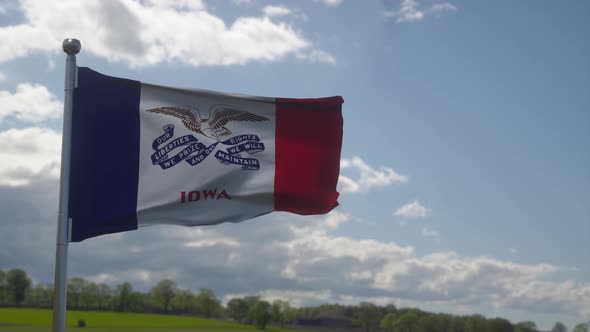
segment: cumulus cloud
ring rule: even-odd
[[[429,237],[437,239],[441,238],[440,237],[440,233],[437,231],[430,229],[426,227],[422,227],[421,230],[421,236],[425,237]]]
[[[429,209],[423,206],[419,201],[415,200],[415,201],[406,204],[397,209],[394,213],[394,216],[399,216],[404,218],[413,219],[424,218],[429,214]]]
[[[342,159],[340,165],[341,173],[346,173],[346,175],[340,175],[339,180],[339,190],[344,193],[366,192],[372,189],[385,187],[409,182],[407,176],[398,174],[395,170],[390,167],[385,166],[381,166],[376,169],[368,164],[359,157],[356,156],[351,159]],[[350,171],[357,174],[355,176],[349,175]]]
[[[244,5],[251,5],[256,1],[252,0],[232,0],[233,3],[239,6]]]
[[[336,7],[342,4],[343,0],[313,0],[316,2],[320,2],[328,6],[332,7]]]
[[[36,84],[22,83],[17,86],[14,92],[0,90],[0,121],[7,118],[12,118],[22,123],[34,124],[34,126],[17,129],[13,128],[0,132],[0,177],[0,186],[25,186],[44,179],[55,179],[59,177],[61,142],[61,134],[53,129],[38,127],[45,121],[58,118],[61,114],[63,107],[61,102],[44,86]]]
[[[238,246],[240,244],[235,240],[230,238],[226,238],[220,237],[221,238],[209,239],[204,239],[202,240],[185,242],[184,245],[186,247],[200,248],[205,247],[219,246],[220,245],[234,247]]]
[[[206,8],[205,4],[200,0],[149,0],[145,2],[150,5],[158,8],[184,10],[190,11],[205,10]]]
[[[417,0],[402,0],[398,9],[394,10],[387,10],[383,12],[383,16],[394,19],[398,23],[409,23],[422,21],[426,16],[438,16],[445,12],[454,12],[458,9],[452,4],[447,2],[434,4],[426,8],[422,8]]]
[[[265,6],[262,10],[265,15],[270,17],[277,16],[284,16],[292,14],[292,10],[287,7],[283,6],[267,5],[269,6]]]
[[[330,64],[335,65],[337,61],[335,57],[329,53],[321,50],[314,49],[309,52],[305,53],[306,52],[301,52],[296,54],[296,57],[301,59],[305,59],[312,63],[326,63]]]
[[[268,17],[240,17],[228,26],[221,18],[209,12],[202,1],[178,0],[152,0],[145,2],[130,0],[106,1],[91,0],[87,1],[66,0],[55,3],[39,0],[21,0],[25,22],[15,25],[0,27],[0,63],[36,52],[58,52],[61,41],[73,31],[82,42],[85,51],[114,62],[122,62],[134,67],[153,65],[168,62],[183,62],[194,66],[243,64],[255,61],[276,61],[288,55],[314,50],[313,45],[295,28],[285,22],[276,22]],[[273,13],[277,15],[276,7]]]
[[[0,133],[0,145],[2,148],[0,151],[0,186],[20,186],[29,185],[32,181],[37,181],[41,178],[46,178],[55,179],[59,177],[60,156],[61,146],[61,134],[53,130],[44,128],[32,127],[21,129],[10,129]]]
[[[515,289],[514,293],[510,296],[506,298],[500,298],[496,305],[500,307],[508,307],[522,310],[542,313],[547,312],[566,314],[578,313],[580,317],[590,317],[590,284],[577,282],[572,280],[568,280],[561,282],[551,282],[539,280],[535,280],[521,285],[522,289]]]
[[[63,108],[62,103],[44,86],[36,84],[26,83],[22,83],[17,86],[15,92],[0,90],[0,121],[7,117],[12,116],[19,120],[35,123],[39,123],[50,119],[59,117]]]
[[[307,21],[309,18],[305,12],[300,9],[296,8],[290,8],[285,6],[277,5],[269,5],[262,8],[262,13],[263,11],[264,16],[271,18],[279,18],[288,16],[292,18],[297,19],[304,21]],[[311,53],[320,50],[312,49],[306,49],[306,53],[307,52]],[[297,58],[303,58],[301,57],[297,56],[303,52],[296,52],[295,54]],[[326,62],[331,63],[328,59],[321,59],[322,62]]]
[[[213,227],[189,228],[174,226],[153,226],[130,232],[103,236],[70,245],[69,275],[115,284],[130,280],[138,289],[147,290],[164,277],[176,280],[180,287],[195,290],[207,286],[227,301],[233,296],[260,295],[268,299],[285,298],[297,305],[328,303],[357,303],[362,300],[378,303],[413,303],[420,306],[432,304],[469,308],[490,304],[498,308],[511,308],[532,312],[566,313],[584,315],[590,311],[590,284],[566,280],[546,281],[557,275],[561,268],[550,264],[520,264],[484,256],[470,257],[451,252],[419,254],[411,246],[402,246],[394,242],[343,236],[334,231],[353,218],[350,214],[338,209],[327,215],[306,217],[277,213],[237,224],[224,224]],[[0,239],[4,249],[0,254],[0,268],[23,267],[38,280],[51,281],[53,253],[45,249],[54,246],[56,187],[54,179],[51,185],[41,181],[34,187],[0,187],[0,213],[10,217],[1,224]],[[10,253],[19,252],[18,258]]]

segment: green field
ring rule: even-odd
[[[67,331],[82,331],[87,330],[91,332],[114,331],[148,331],[171,332],[209,331],[214,332],[258,332],[262,331],[252,326],[193,317],[186,317],[167,315],[100,312],[78,311],[67,311]],[[52,312],[49,310],[33,309],[0,308],[0,332],[30,332],[51,331]],[[281,329],[269,326],[266,331],[277,332],[293,332],[293,329]],[[86,321],[87,327],[78,329],[77,323],[80,318]]]

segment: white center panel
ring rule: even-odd
[[[224,222],[238,222],[271,212],[274,208],[275,140],[275,108],[274,99],[268,98],[228,95],[206,91],[176,89],[146,84],[142,84],[140,104],[140,155],[137,209],[138,225],[162,224],[193,225],[214,224]],[[189,108],[194,112],[198,112],[203,121],[214,115],[208,113],[212,105],[223,104],[264,117],[269,120],[260,122],[240,121],[230,121],[224,126],[232,133],[221,140],[245,134],[257,135],[265,147],[264,151],[252,154],[242,152],[240,157],[257,159],[260,165],[260,170],[242,170],[240,166],[235,164],[222,164],[215,156],[218,150],[226,152],[229,145],[217,144],[214,151],[202,162],[193,166],[183,160],[170,168],[162,169],[158,164],[154,165],[151,158],[155,151],[152,147],[153,142],[164,133],[163,127],[171,123],[174,127],[174,136],[160,146],[164,146],[175,139],[185,135],[192,135],[205,146],[209,146],[218,140],[188,129],[180,118],[165,114],[152,113],[145,110],[161,107],[176,107]],[[167,156],[174,156],[185,147],[175,147]],[[208,193],[216,192],[214,199]],[[221,194],[224,189],[228,196]],[[204,129],[208,123],[203,123]]]

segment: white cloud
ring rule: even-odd
[[[399,9],[396,11],[386,11],[382,14],[387,17],[391,17],[396,18],[398,23],[407,22],[412,22],[421,21],[424,17],[424,12],[417,9],[419,3],[415,0],[402,0]]]
[[[309,52],[305,53],[305,52],[298,53],[297,52],[296,57],[301,59],[305,59],[311,62],[312,63],[326,63],[330,64],[335,65],[337,61],[335,57],[329,53],[321,50],[314,49]]]
[[[325,224],[337,219],[336,225],[352,219],[351,215],[337,210],[327,215],[303,217],[280,213],[237,224],[224,224],[213,227],[189,228],[174,226],[160,226],[148,227],[132,232],[103,236],[83,242],[70,255],[70,275],[105,281],[113,285],[128,280],[138,289],[147,290],[159,280],[169,278],[176,280],[180,287],[196,290],[202,287],[211,288],[226,301],[233,296],[260,295],[267,299],[284,298],[297,305],[328,303],[357,303],[362,300],[377,303],[401,303],[405,306],[462,308],[462,315],[477,312],[489,305],[498,309],[516,309],[527,312],[563,313],[583,317],[590,312],[590,284],[560,279],[562,268],[544,263],[523,264],[482,256],[472,257],[450,252],[418,253],[414,248],[387,241],[348,237],[331,233],[334,229]],[[45,235],[53,231],[53,210],[45,208],[31,209],[31,205],[51,196],[37,186],[26,192],[25,187],[13,188],[0,187],[0,214],[13,216],[0,225],[0,242],[6,252],[19,252],[18,256],[6,255],[1,258],[3,266],[22,266],[37,280],[51,280],[52,253],[42,249],[54,244],[54,238]],[[494,312],[481,312],[490,316]],[[30,238],[40,239],[31,243]],[[197,246],[185,245],[192,242]]]
[[[412,219],[425,218],[428,214],[430,210],[423,206],[419,201],[415,200],[415,201],[406,204],[397,209],[394,213],[394,216],[399,216],[405,218]]]
[[[114,62],[122,62],[134,67],[154,65],[167,62],[183,62],[194,66],[243,64],[255,61],[277,61],[289,55],[313,50],[312,44],[295,28],[284,22],[276,22],[267,17],[240,17],[228,26],[222,19],[207,11],[205,5],[200,1],[176,0],[155,0],[144,2],[130,0],[108,1],[90,0],[86,1],[64,0],[56,3],[39,0],[22,0],[22,9],[26,20],[22,24],[0,27],[0,63],[36,52],[57,52],[65,35],[80,38],[84,51]]]
[[[577,313],[580,317],[590,317],[590,284],[577,282],[572,280],[568,280],[561,282],[554,282],[538,280],[532,280],[513,287],[514,291],[510,296],[498,299],[497,306],[502,307],[506,307],[535,312],[549,312],[575,314]]]
[[[356,156],[351,159],[343,159],[340,164],[341,174],[343,170],[352,170],[358,174],[355,180],[351,176],[345,175],[340,175],[339,180],[339,190],[343,193],[366,192],[374,188],[379,188],[408,182],[408,177],[404,175],[401,175],[391,168],[386,166],[380,166],[377,170],[365,162],[359,157]]]
[[[59,175],[61,140],[61,134],[51,129],[36,127],[18,129],[9,129],[0,133],[0,177],[0,186],[24,186],[43,179],[57,179]],[[46,87],[37,84],[24,83],[17,85],[15,92],[0,90],[0,120],[10,117],[20,121],[36,124],[52,119],[57,119],[61,114],[63,108],[62,104]]]
[[[304,21],[307,21],[309,18],[306,13],[301,10],[296,8],[292,9],[285,6],[269,5],[262,9],[264,16],[271,18],[275,17],[276,18],[287,16]],[[316,49],[311,49],[306,51],[311,52],[309,53],[316,51]],[[300,52],[294,54],[299,58],[302,58],[297,55],[302,53]],[[328,60],[323,62],[329,62]]]
[[[3,40],[0,44],[0,63],[28,55],[33,52],[55,50],[57,49],[56,45],[60,45],[61,42],[57,41],[56,37],[47,31],[42,30],[38,28],[23,24],[10,26],[4,26],[0,27],[0,40]]]
[[[6,78],[5,73],[4,75],[1,71],[0,73],[0,82],[2,82],[6,80]]]
[[[283,16],[290,15],[293,11],[287,7],[283,6],[279,6],[269,5],[265,6],[262,10],[265,15],[269,17],[278,16]]]
[[[426,237],[431,237],[437,239],[441,238],[440,237],[440,233],[437,231],[430,229],[426,227],[422,227],[421,230],[421,236]]]
[[[584,297],[590,290],[590,284],[567,282],[548,282],[543,280],[563,268],[547,264],[519,264],[483,256],[477,257],[466,257],[453,252],[441,252],[418,256],[412,247],[402,247],[393,242],[358,239],[330,235],[327,228],[321,229],[300,228],[292,224],[293,239],[285,242],[284,247],[288,249],[288,258],[281,273],[287,279],[313,284],[312,288],[329,291],[330,299],[322,298],[322,302],[344,302],[355,303],[362,299],[383,303],[398,299],[418,303],[432,303],[469,307],[490,303],[499,308],[515,308],[528,311],[577,313],[581,315],[590,310],[590,297]],[[439,237],[440,233],[426,228],[422,230],[425,236]],[[366,294],[375,294],[375,290],[381,291],[378,296]],[[298,298],[294,292],[289,298]],[[319,220],[313,223],[319,225],[323,221]]]
[[[217,246],[221,245],[226,246],[235,247],[239,245],[239,243],[235,240],[231,238],[217,238],[215,239],[205,239],[196,241],[192,241],[184,243],[185,248],[186,247],[197,248]]]
[[[0,120],[13,115],[16,119],[29,122],[36,123],[59,117],[62,110],[62,104],[46,87],[38,84],[22,83],[17,86],[14,93],[4,90],[0,90]]]
[[[437,14],[439,14],[445,12],[453,12],[458,10],[456,6],[455,6],[450,3],[438,3],[440,4],[436,4],[432,5],[428,11],[428,13]]]
[[[206,8],[205,4],[200,0],[148,0],[147,3],[149,5],[157,8],[168,9],[172,9],[194,11],[205,10]]]
[[[457,7],[448,2],[435,4],[425,9],[421,9],[418,0],[402,0],[398,9],[396,10],[388,10],[383,12],[383,16],[395,19],[397,23],[409,23],[422,21],[427,16],[433,15],[438,16],[445,12],[452,12],[457,11]]]
[[[256,1],[252,0],[232,0],[233,3],[239,6],[243,5],[247,5],[247,6],[251,5]]]
[[[332,7],[336,7],[342,4],[343,0],[313,0],[316,2],[321,2],[326,5]]]
[[[6,131],[0,132],[0,170],[0,186],[20,186],[27,185],[40,178],[51,179],[55,179],[59,177],[60,154],[61,148],[61,134],[50,129],[33,127],[22,129],[10,129]]]
[[[47,71],[53,71],[55,68],[55,61],[53,59],[49,59],[48,62]]]

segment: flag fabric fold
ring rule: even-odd
[[[342,97],[307,99],[272,98],[220,93],[206,90],[189,90],[154,85],[103,75],[85,67],[79,67],[73,106],[69,211],[72,224],[70,241],[77,242],[100,235],[137,229],[141,225],[170,224],[190,226],[218,224],[224,222],[239,222],[275,211],[283,211],[306,215],[327,213],[338,205],[336,185],[338,180],[343,121],[341,111]]]

